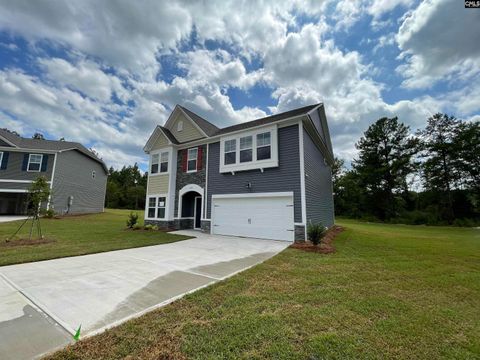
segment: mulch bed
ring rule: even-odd
[[[344,228],[340,226],[335,225],[327,231],[327,233],[318,246],[314,244],[309,241],[303,242],[296,242],[289,247],[309,252],[313,252],[317,253],[326,254],[334,253],[336,250],[334,246],[333,247],[333,242],[336,236],[344,230]]]
[[[46,238],[42,238],[44,239],[22,239],[8,240],[4,240],[0,243],[0,247],[11,247],[24,246],[28,246],[41,245],[50,243],[55,242],[55,240]]]

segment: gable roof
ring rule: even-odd
[[[249,128],[268,124],[272,123],[289,118],[303,115],[307,115],[313,109],[322,104],[318,104],[310,105],[285,112],[254,120],[234,125],[224,128],[220,129],[215,135],[221,135],[240,130],[248,129]]]
[[[200,127],[203,132],[208,136],[210,137],[216,134],[220,129],[213,124],[198,115],[186,108],[180,105],[177,106],[182,109],[192,121],[194,121],[198,127]]]
[[[74,142],[50,140],[46,140],[25,138],[12,133],[4,129],[0,129],[0,138],[4,139],[14,147],[27,150],[41,150],[58,152],[71,150],[75,150],[100,163],[107,173],[108,169],[104,161],[96,156],[80,143]]]

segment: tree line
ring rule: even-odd
[[[121,170],[116,170],[112,167],[109,169],[109,173],[107,181],[107,186],[105,202],[105,206],[109,208],[132,209],[145,209],[145,203],[147,180],[148,176],[147,173],[142,174],[139,169],[137,163],[132,166],[124,166]]]
[[[436,224],[473,225],[480,223],[480,121],[462,121],[446,114],[438,113],[429,118],[425,127],[418,130],[412,135],[408,126],[401,122],[396,118],[381,118],[371,125],[356,144],[358,155],[353,161],[350,169],[346,169],[343,160],[336,158],[332,169],[334,186],[335,211],[337,215],[375,220],[413,224]]]

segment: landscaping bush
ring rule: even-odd
[[[156,225],[153,225],[152,230],[154,231],[158,231],[159,229],[160,228]]]
[[[327,231],[326,227],[319,223],[315,224],[311,223],[308,226],[307,231],[308,237],[311,242],[315,245],[318,245],[323,237],[324,237]]]
[[[138,213],[136,213],[130,212],[130,213],[127,220],[127,227],[131,229],[133,229],[135,225],[139,225],[139,226],[141,225],[137,224],[138,220]]]
[[[134,230],[141,230],[142,228],[143,227],[139,224],[137,223],[133,225],[132,228]]]
[[[144,226],[144,229],[149,231],[152,230],[153,230],[153,225],[149,224],[148,224]]]
[[[52,209],[41,209],[39,214],[45,218],[53,218],[55,215],[55,211]]]

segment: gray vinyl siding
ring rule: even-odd
[[[324,157],[307,132],[304,130],[304,156],[305,178],[306,211],[307,219],[307,224],[311,222],[316,223],[320,223],[329,227],[334,224],[334,211],[331,168],[324,162]]]
[[[299,153],[299,142],[298,125],[278,129],[279,160],[279,166],[275,168],[265,168],[263,173],[258,169],[254,170],[237,172],[233,175],[230,173],[219,173],[220,149],[220,142],[210,144],[208,152],[208,192],[207,217],[211,218],[211,204],[212,195],[219,194],[255,193],[270,192],[279,192],[294,191],[294,214],[295,222],[302,222],[301,207],[301,195]],[[245,187],[249,181],[252,185],[252,191]]]
[[[62,214],[66,211],[68,203],[69,196],[73,196],[73,202],[69,212],[73,214],[102,212],[104,207],[107,176],[102,166],[99,162],[95,161],[79,152],[74,150],[70,150],[58,154],[53,182],[51,206],[53,206],[55,212]],[[92,171],[96,172],[95,178],[92,178]]]
[[[0,170],[0,179],[23,180],[35,180],[39,176],[45,176],[50,181],[53,168],[54,158],[54,154],[43,154],[43,157],[48,156],[47,164],[47,168],[45,172],[33,172],[23,171],[22,169],[24,154],[42,154],[41,152],[26,152],[6,151],[2,152],[8,152],[9,156],[6,170]]]
[[[27,190],[30,188],[31,184],[32,183],[26,183],[8,182],[0,182],[0,189],[11,190]]]

